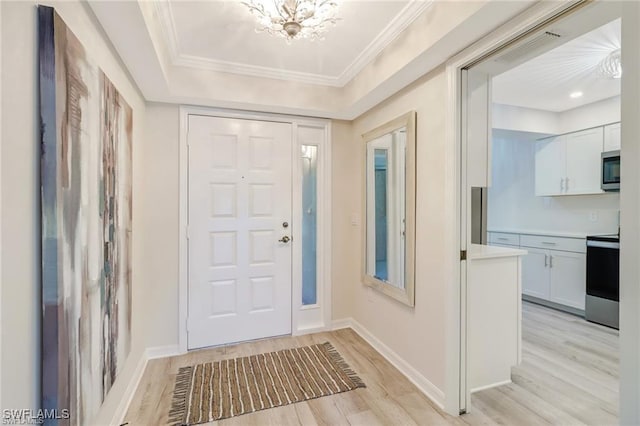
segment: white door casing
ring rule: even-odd
[[[188,286],[188,349],[224,344],[291,333],[291,291],[292,242],[278,241],[291,236],[292,224],[292,124],[284,123],[190,115],[188,125],[189,172],[188,183]]]

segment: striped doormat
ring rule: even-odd
[[[227,360],[217,361],[181,368],[176,378],[172,405],[169,415],[169,423],[175,425],[192,425],[214,421],[257,411],[343,392],[366,386],[361,379],[351,370],[331,344],[326,343]]]

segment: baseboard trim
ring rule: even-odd
[[[332,330],[336,330],[346,328],[352,328],[352,324],[353,320],[350,318],[344,318],[346,319],[333,320],[332,325]]]
[[[142,354],[126,389],[117,408],[111,423],[113,425],[121,425],[124,423],[126,414],[130,404],[140,383],[148,361],[145,350]]]
[[[332,329],[323,325],[319,325],[321,326],[313,326],[299,329],[292,333],[292,335],[297,336],[328,331]]]
[[[124,423],[126,414],[140,383],[149,360],[173,356],[182,354],[178,345],[167,345],[169,346],[151,347],[146,349],[140,358],[123,396],[122,397],[111,423],[113,425],[121,425]]]
[[[174,356],[182,354],[178,345],[169,345],[167,346],[151,347],[146,349],[145,353],[148,360],[167,357]]]
[[[334,320],[332,324],[334,330],[349,328],[353,330],[376,350],[389,362],[395,367],[425,395],[441,409],[444,411],[445,393],[433,384],[393,350],[381,341],[360,323],[352,318]]]
[[[489,389],[496,387],[505,385],[513,383],[511,379],[500,382],[499,382],[492,384],[483,386],[470,390],[470,393],[473,393]]]

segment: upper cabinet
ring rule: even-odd
[[[600,183],[600,166],[604,135],[603,127],[598,127],[564,135],[543,139],[536,142],[535,165],[535,192],[537,196],[577,195],[586,194],[598,194],[603,192]]]
[[[619,150],[621,145],[621,123],[615,123],[608,125],[604,126],[604,146],[603,151],[610,151]]]
[[[564,193],[564,180],[566,176],[566,149],[565,136],[558,136],[537,141],[535,147],[536,151],[535,156],[535,192],[536,196],[560,195]]]

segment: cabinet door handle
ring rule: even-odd
[[[547,267],[548,265],[548,256],[549,255],[545,254],[545,262],[544,266]]]
[[[508,238],[504,237],[498,237],[497,239],[501,241],[508,241]]]
[[[568,191],[569,189],[569,179],[567,176],[565,179],[565,190]]]
[[[564,178],[561,178],[560,183],[560,188],[561,192],[564,191]]]
[[[549,257],[549,267],[552,268],[553,268],[553,257],[551,254]]]

